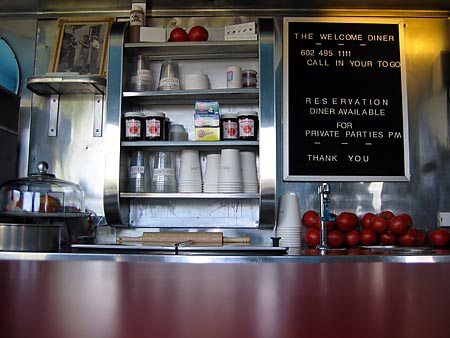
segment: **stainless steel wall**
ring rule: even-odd
[[[403,183],[364,182],[331,182],[331,209],[335,212],[346,210],[361,213],[389,209],[395,212],[410,212],[418,227],[436,227],[438,211],[450,211],[449,184],[449,124],[448,119],[449,109],[447,88],[450,80],[450,38],[448,13],[405,12],[399,11],[376,12],[366,11],[320,11],[320,15],[333,16],[337,15],[354,16],[376,15],[403,18],[405,22],[405,43],[410,139],[411,181]],[[80,183],[87,192],[87,207],[101,215],[103,211],[104,149],[104,137],[94,139],[91,135],[92,118],[91,114],[93,98],[80,99],[74,96],[68,96],[61,101],[61,124],[58,137],[49,139],[46,135],[48,114],[48,98],[33,96],[32,112],[27,111],[30,103],[26,98],[32,95],[22,86],[21,130],[22,138],[20,166],[24,175],[24,168],[33,171],[38,160],[48,160],[52,172],[59,177]],[[23,38],[23,26],[31,27],[26,32],[26,44],[18,44],[20,64],[26,69],[35,62],[34,71],[24,71],[25,76],[46,73],[55,30],[55,20],[0,20],[0,35],[5,32],[19,41]],[[318,208],[317,182],[282,182],[281,118],[282,106],[282,50],[281,41],[282,14],[276,17],[275,77],[277,128],[276,142],[278,167],[277,172],[277,196],[286,192],[298,192],[302,211]],[[199,23],[215,18],[183,18],[177,17],[173,19]],[[319,13],[306,11],[301,15],[316,15]],[[156,23],[167,18],[152,18]],[[28,134],[31,142],[28,149],[26,139]],[[270,11],[266,11],[264,16],[273,16]],[[32,124],[29,132],[27,120]],[[21,27],[16,32],[13,27]]]
[[[450,183],[449,150],[449,115],[448,88],[450,80],[450,47],[449,22],[447,18],[429,18],[405,17],[405,44],[404,48],[406,60],[411,172],[411,181],[406,183],[384,182],[355,183],[347,182],[330,182],[332,194],[330,208],[332,212],[351,211],[361,214],[370,211],[391,210],[395,213],[409,212],[418,227],[430,228],[437,226],[437,212],[442,211],[450,211],[449,187]],[[317,189],[320,182],[302,183],[281,183],[281,167],[278,173],[280,193],[293,191],[298,193],[302,212],[311,209],[318,210],[319,200]],[[281,60],[279,61],[277,78],[281,81]],[[281,151],[278,151],[278,160],[281,164]],[[278,97],[281,97],[281,86],[278,87]],[[281,58],[280,51],[277,58]]]

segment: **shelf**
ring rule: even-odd
[[[47,75],[30,77],[27,80],[26,87],[34,93],[43,96],[50,95],[73,94],[97,94],[104,95],[106,87],[106,79],[98,76],[78,75],[69,75],[65,76],[60,74],[55,75],[49,74],[45,74]]]
[[[122,141],[121,144],[122,147],[153,147],[169,149],[175,151],[177,151],[188,148],[194,148],[201,151],[209,151],[212,149],[221,148],[253,149],[259,145],[259,141],[213,141],[209,142],[195,141],[184,141],[180,142],[168,141]]]
[[[259,88],[243,88],[241,89],[220,89],[198,90],[192,90],[188,91],[184,90],[168,91],[127,92],[123,92],[123,98],[132,100],[135,104],[146,104],[150,103],[155,104],[193,104],[198,100],[216,100],[222,103],[233,103],[258,104],[259,100]]]
[[[135,193],[121,192],[120,195],[121,198],[128,198],[135,199],[142,198],[140,199],[155,198],[163,199],[168,198],[177,198],[184,199],[182,198],[201,199],[257,199],[261,196],[257,193]]]
[[[176,59],[180,60],[193,59],[203,59],[206,57],[210,59],[219,58],[258,58],[259,41],[206,41],[204,42],[178,42],[156,43],[126,43],[123,47],[133,55],[138,52],[149,57],[152,60],[157,60]]]

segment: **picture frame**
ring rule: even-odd
[[[49,72],[54,73],[64,73],[105,77],[106,73],[106,58],[109,33],[111,24],[115,19],[111,17],[89,17],[87,18],[62,18],[58,19],[56,36],[49,66]]]

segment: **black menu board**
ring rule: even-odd
[[[328,19],[298,18],[284,18],[283,54],[284,76],[283,149],[284,179],[288,181],[405,181],[409,179],[409,157],[406,100],[405,66],[402,50],[403,24],[392,19],[367,21],[345,18]]]

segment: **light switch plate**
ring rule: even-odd
[[[438,226],[441,227],[450,227],[450,212],[439,212],[438,215]]]

